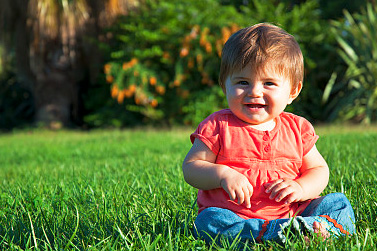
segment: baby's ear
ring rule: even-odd
[[[291,91],[289,100],[288,104],[290,104],[294,101],[292,100],[295,100],[301,91],[302,87],[302,81],[301,81],[297,84],[296,88]]]

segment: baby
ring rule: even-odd
[[[196,234],[209,242],[218,235],[233,239],[238,236],[254,241],[271,240],[285,243],[288,225],[297,233],[319,233],[324,237],[352,234],[355,230],[353,210],[347,198],[341,193],[329,194],[323,197],[319,196],[328,184],[329,176],[328,165],[317,149],[315,144],[318,138],[311,124],[305,118],[283,111],[299,94],[303,85],[304,66],[302,52],[294,37],[273,24],[262,23],[241,30],[232,35],[223,47],[219,81],[227,100],[229,108],[214,113],[205,119],[191,136],[192,146],[183,163],[183,172],[186,182],[199,190],[197,199],[199,214],[195,221]]]

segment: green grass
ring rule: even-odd
[[[80,132],[70,131],[51,132],[47,131],[24,131],[0,135],[0,249],[22,250],[26,249],[61,250],[217,250],[231,250],[238,246],[238,241],[209,246],[193,237],[191,230],[196,214],[196,190],[185,183],[181,171],[181,163],[191,144],[189,140],[190,130],[157,131],[141,130]],[[344,192],[353,205],[357,220],[357,234],[328,242],[313,242],[307,247],[301,237],[292,238],[282,246],[275,243],[254,244],[243,247],[244,250],[300,250],[306,248],[310,250],[374,250],[377,245],[377,130],[341,130],[335,127],[322,127],[317,130],[321,136],[317,146],[328,162],[331,170],[330,182],[324,193]]]

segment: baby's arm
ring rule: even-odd
[[[251,204],[250,201],[253,191],[253,187],[245,176],[229,167],[225,165],[215,164],[216,158],[217,157],[200,139],[195,139],[194,143],[187,155],[183,163],[182,167],[185,181],[194,187],[203,190],[208,190],[222,187],[228,194],[231,200],[238,198],[238,204],[245,203],[246,207],[250,208]]]
[[[273,199],[278,202],[285,200],[287,204],[292,202],[303,201],[310,199],[316,198],[324,190],[328,183],[329,177],[329,171],[327,163],[314,145],[312,149],[303,157],[303,161],[301,169],[301,176],[297,179],[293,180],[287,179],[281,179],[265,184],[266,192],[270,194],[270,199]]]

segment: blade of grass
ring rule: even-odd
[[[130,250],[131,250],[133,245],[132,242],[130,246],[128,243],[128,241],[126,237],[123,233],[122,231],[116,223],[116,225],[117,229],[126,246],[127,246],[127,249]]]
[[[31,217],[29,212],[27,212],[28,217],[30,221],[32,235],[35,248],[38,249],[38,246],[36,237],[33,224]]]
[[[76,221],[76,225],[75,229],[64,249],[67,250],[69,247],[71,245],[77,248],[73,243],[74,242],[72,242],[76,235],[79,225],[79,214],[76,204],[75,206],[76,212],[76,216],[77,220]]]

